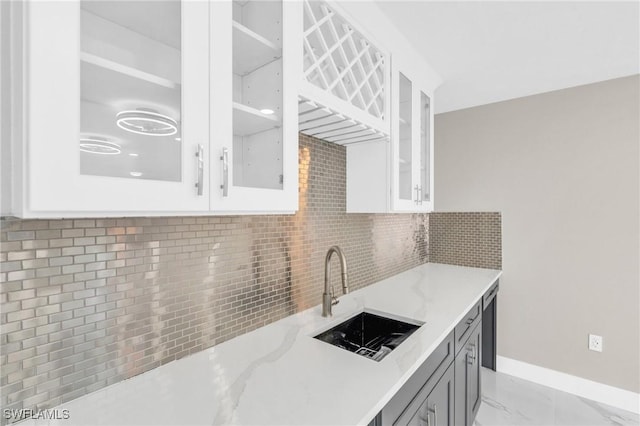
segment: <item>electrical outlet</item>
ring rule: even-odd
[[[604,351],[603,350],[603,340],[602,336],[595,335],[591,334],[589,334],[589,339],[588,344],[589,350],[600,352]]]

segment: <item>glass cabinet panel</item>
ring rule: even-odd
[[[80,100],[80,174],[147,180],[182,181],[182,146],[181,115],[182,106],[181,33],[181,2],[177,0],[149,1],[96,1],[82,0],[80,21],[81,35],[80,70],[81,75]]]
[[[430,98],[424,93],[420,91],[420,175],[420,193],[422,201],[430,201],[430,137],[431,133],[430,124]]]
[[[399,178],[399,198],[405,200],[413,200],[412,175],[412,110],[412,82],[404,75],[400,72],[399,77],[399,103],[398,108],[399,116],[399,138],[398,142],[399,146],[398,168]]]
[[[282,76],[283,72],[282,49],[282,1],[237,1],[233,2],[232,42],[233,46],[233,174],[233,186],[242,187],[274,189],[282,190],[283,186],[283,115]]]

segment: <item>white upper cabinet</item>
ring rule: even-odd
[[[50,2],[38,1],[11,4],[17,54],[10,64],[20,79],[13,103],[24,132],[14,131],[13,214],[23,217],[61,217],[288,212],[297,211],[297,72],[300,68],[301,5],[278,1],[120,1],[83,0]]]
[[[392,152],[391,207],[393,211],[402,212],[429,211],[433,210],[433,142],[432,115],[432,96],[426,83],[421,81],[412,69],[408,67],[403,67],[394,60],[392,79]]]
[[[425,212],[433,210],[433,92],[442,80],[379,8],[370,2],[335,2],[328,0],[304,0],[303,62],[299,112],[300,132],[347,147],[347,213]]]
[[[204,2],[159,1],[155,2],[127,1],[115,3],[107,1],[33,2],[20,4],[24,27],[22,45],[23,62],[12,64],[23,77],[24,90],[16,96],[16,105],[22,105],[23,143],[15,143],[16,158],[23,158],[13,175],[19,192],[13,210],[22,217],[43,217],[140,214],[150,212],[200,212],[209,210],[208,188],[200,192],[196,185],[202,172],[201,185],[206,182],[208,170],[200,168],[196,152],[208,153],[209,129],[208,125],[209,83],[208,4]]]
[[[433,211],[433,98],[434,82],[422,77],[420,65],[412,62],[408,66],[398,57],[394,55],[392,59],[391,90],[391,135],[390,142],[378,141],[347,146],[347,212],[360,213],[414,212]]]
[[[292,212],[298,209],[298,132],[297,111],[298,77],[301,64],[301,3],[276,0],[211,2],[211,100],[211,187],[212,207],[219,212]]]

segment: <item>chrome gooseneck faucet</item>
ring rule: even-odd
[[[330,278],[331,272],[330,261],[334,252],[339,256],[339,258],[341,269],[343,295],[349,293],[347,273],[347,261],[341,249],[337,246],[332,246],[327,252],[325,260],[325,274],[323,300],[322,316],[327,317],[332,315],[332,306],[338,303],[337,299],[334,295],[333,288],[330,283],[331,282]]]

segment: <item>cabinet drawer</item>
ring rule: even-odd
[[[381,420],[383,425],[397,425],[406,424],[413,416],[413,415],[450,364],[451,364],[454,358],[454,334],[452,331],[411,377],[382,410],[382,415]]]
[[[484,294],[483,299],[483,311],[493,300],[496,296],[498,292],[499,288],[499,280],[496,280],[496,281],[486,293]]]
[[[454,331],[455,339],[455,354],[457,354],[464,345],[473,330],[481,320],[482,305],[482,301],[478,301],[456,326]]]

